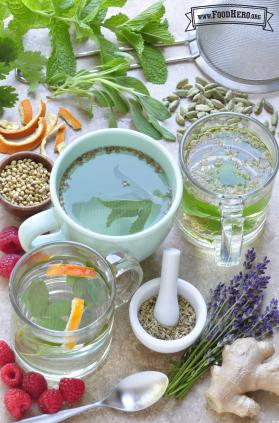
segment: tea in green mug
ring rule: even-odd
[[[95,232],[107,235],[126,235],[139,232],[158,222],[167,212],[171,206],[172,192],[168,182],[167,175],[159,164],[149,156],[135,149],[115,146],[116,147],[101,147],[84,154],[73,162],[63,175],[59,192],[60,202],[68,216],[84,227]]]

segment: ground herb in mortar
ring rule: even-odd
[[[196,315],[195,311],[189,302],[184,299],[183,297],[179,296],[179,319],[177,325],[173,327],[169,327],[163,326],[155,319],[154,314],[154,310],[157,298],[154,296],[144,302],[141,306],[138,313],[138,317],[141,324],[144,329],[152,336],[158,339],[165,340],[175,340],[183,337],[190,333],[193,329],[196,323]]]

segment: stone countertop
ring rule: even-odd
[[[123,306],[116,314],[115,324],[111,351],[104,365],[95,373],[88,377],[86,381],[87,389],[84,403],[100,399],[121,378],[133,372],[151,369],[166,372],[173,357],[152,352],[139,343],[133,334],[128,319],[128,306]],[[117,411],[98,409],[69,420],[74,423],[106,423],[142,423],[243,423],[250,420],[238,418],[228,414],[220,416],[209,410],[205,402],[204,393],[209,383],[209,378],[207,374],[201,381],[196,384],[185,399],[179,402],[165,398],[148,410],[134,414],[125,414]],[[217,268],[211,253],[197,249],[186,241],[175,226],[172,231],[158,251],[142,263],[144,274],[144,282],[160,275],[162,250],[166,247],[175,247],[181,249],[182,255],[180,276],[194,284],[206,297],[209,289],[221,280],[228,281],[237,270]],[[279,296],[278,287],[278,279],[279,263],[278,259],[279,247],[278,210],[279,188],[277,179],[266,226],[264,232],[254,245],[259,257],[268,255],[271,260],[271,273],[272,279],[266,297]],[[200,73],[194,62],[169,66],[169,75],[167,83],[163,86],[149,85],[151,93],[159,99],[173,91],[178,80],[188,76],[191,81]],[[178,39],[185,37],[186,20],[184,14],[189,11],[191,6],[196,5],[194,1],[168,0],[165,2],[171,30]],[[252,396],[261,404],[261,412],[254,422],[261,423],[279,423],[279,398],[272,394],[263,392],[258,392]],[[10,311],[7,282],[1,279],[0,284],[1,324],[0,337],[9,341]],[[90,120],[80,112],[74,112],[83,122],[82,133],[107,127],[107,116],[104,110],[96,108],[94,119]],[[28,33],[25,46],[34,50],[42,46],[43,53],[49,53],[46,31],[39,30]],[[132,15],[151,4],[154,0],[128,0],[127,13]],[[20,222],[1,208],[0,213],[0,228]],[[21,99],[26,96],[27,87],[15,81],[12,74],[9,82],[17,86]],[[166,56],[186,53],[186,47],[166,49]],[[1,400],[0,405],[0,422],[5,423],[10,421]],[[177,143],[162,142],[172,155],[177,156]],[[271,102],[279,108],[279,93],[267,95]],[[48,109],[55,111],[63,101],[48,101]],[[68,142],[73,142],[78,135],[67,128]],[[130,127],[130,117],[124,117],[119,124],[123,127]],[[48,91],[41,87],[37,97],[45,98]],[[13,110],[8,110],[4,116],[8,119],[14,119]],[[51,141],[46,149],[52,158],[53,144]],[[172,118],[168,127],[175,129],[177,125]],[[279,337],[275,335],[274,341],[279,349]],[[134,71],[133,75],[141,77],[141,71]],[[2,383],[0,389],[1,398],[4,391]]]

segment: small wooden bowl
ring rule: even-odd
[[[11,203],[4,197],[0,193],[0,202],[5,209],[11,213],[21,218],[26,218],[48,208],[50,206],[51,202],[50,198],[36,205],[24,206],[15,205]],[[4,158],[0,163],[0,174],[4,168],[14,160],[18,160],[28,158],[40,163],[42,163],[45,168],[50,172],[53,166],[53,162],[47,158],[39,154],[28,151],[21,152],[15,153]]]

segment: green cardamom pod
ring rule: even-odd
[[[225,100],[228,101],[230,101],[233,97],[233,95],[232,90],[228,90],[225,96]]]
[[[186,114],[186,118],[189,120],[193,118],[196,118],[197,116],[197,112],[195,111],[191,111]]]
[[[189,98],[193,98],[195,95],[200,93],[200,91],[196,88],[194,87],[190,89],[187,96]]]
[[[195,82],[205,87],[208,83],[207,81],[202,78],[198,76],[195,78]]]
[[[169,107],[169,111],[172,113],[176,110],[180,102],[179,98],[178,100],[174,100],[174,101],[170,103]]]
[[[263,106],[266,111],[270,114],[273,114],[274,112],[274,108],[272,104],[265,99],[264,100]]]
[[[238,91],[233,91],[233,95],[236,97],[240,97],[243,98],[248,99],[248,95],[249,94]]]
[[[213,105],[216,109],[221,109],[225,106],[224,105],[221,101],[216,99],[212,99],[211,101]]]
[[[272,116],[271,121],[271,125],[275,127],[276,129],[278,125],[278,111],[275,111]]]
[[[187,98],[189,91],[188,89],[180,89],[175,91],[175,95],[179,98]]]
[[[186,78],[181,80],[177,83],[176,88],[177,89],[185,88],[185,85],[187,85],[189,81],[188,78]]]
[[[196,109],[197,112],[208,112],[212,109],[207,105],[201,104],[197,104],[195,109]]]
[[[210,83],[205,86],[205,90],[207,91],[211,89],[215,88],[219,85],[216,83]]]
[[[258,101],[257,101],[254,108],[254,112],[257,116],[258,115],[262,113],[264,100],[262,99]]]
[[[188,108],[184,106],[181,106],[179,112],[182,117],[185,118],[188,111]]]
[[[175,117],[177,124],[179,124],[180,126],[184,126],[185,122],[184,118],[182,117],[180,113],[177,113],[176,115],[176,119]]]
[[[200,92],[204,93],[205,89],[204,86],[198,83],[196,83],[195,86]]]
[[[176,101],[174,100],[179,100],[179,98],[176,94],[172,94],[168,96],[163,99],[164,100],[171,102]]]

